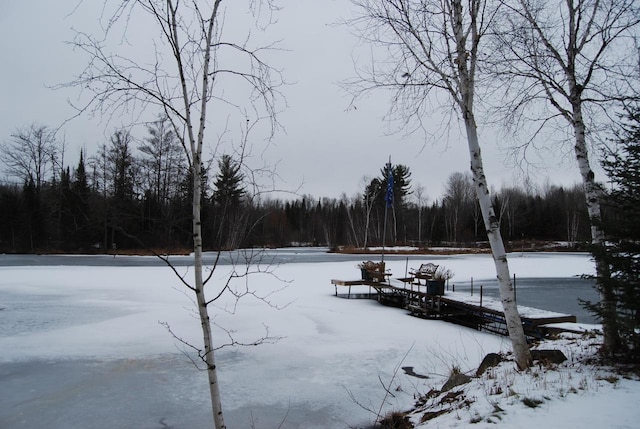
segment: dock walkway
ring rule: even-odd
[[[407,279],[390,279],[384,282],[380,281],[354,280],[338,280],[334,279],[330,281],[335,287],[335,295],[347,298],[366,298],[375,299],[384,304],[406,309],[414,316],[431,319],[440,319],[486,331],[507,335],[506,322],[501,302],[496,299],[484,296],[480,294],[470,295],[466,293],[446,291],[444,295],[429,295],[425,285],[418,285]],[[526,336],[543,339],[551,331],[546,325],[571,322],[575,323],[577,318],[573,315],[559,313],[523,306],[518,306]],[[369,288],[367,293],[356,293],[351,291],[353,286],[365,286]],[[338,295],[338,286],[348,287],[348,294]]]

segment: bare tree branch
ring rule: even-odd
[[[390,114],[397,117],[402,127],[407,127],[416,122],[420,128],[425,119],[432,116],[431,104],[448,109],[460,119],[466,133],[474,185],[489,239],[500,287],[500,294],[507,322],[507,327],[518,367],[525,369],[531,364],[531,358],[515,301],[507,257],[484,170],[476,119],[476,94],[479,81],[479,66],[483,64],[486,53],[480,49],[480,44],[498,15],[498,5],[491,0],[389,0],[382,2],[371,0],[353,0],[361,15],[349,22],[363,40],[381,51],[380,60],[374,55],[371,68],[363,71],[357,70],[358,76],[346,85],[351,86],[355,100],[374,90],[392,91]]]
[[[636,58],[627,54],[640,29],[640,5],[634,0],[559,1],[519,0],[515,2],[501,1],[503,13],[499,26],[494,29],[492,58],[489,62],[498,90],[504,95],[503,106],[497,109],[517,133],[523,134],[522,123],[534,123],[533,131],[523,144],[515,147],[515,152],[523,153],[550,125],[565,132],[548,134],[550,142],[559,146],[571,143],[584,187],[587,208],[591,225],[591,241],[596,247],[604,244],[605,236],[600,226],[601,214],[600,203],[602,190],[595,178],[590,151],[590,145],[606,139],[600,136],[604,124],[614,122],[626,103],[640,101],[640,75],[636,71]],[[603,319],[605,348],[613,353],[619,345],[618,332],[613,317],[616,298],[608,288],[609,269],[604,261],[596,257],[596,262],[603,313],[612,316],[611,320]]]
[[[58,86],[62,88],[73,87],[89,95],[85,102],[76,103],[77,114],[86,113],[111,121],[126,113],[134,124],[142,122],[146,110],[150,109],[165,116],[185,152],[192,182],[192,224],[194,256],[193,283],[188,282],[171,264],[168,257],[158,255],[173,271],[184,285],[194,293],[202,329],[203,347],[197,348],[185,342],[172,332],[175,338],[190,348],[198,350],[198,354],[206,365],[210,390],[213,419],[217,429],[225,429],[214,355],[215,347],[208,306],[229,291],[236,301],[242,296],[251,295],[268,302],[268,296],[262,297],[248,288],[242,292],[229,289],[230,282],[239,275],[233,274],[211,299],[206,297],[205,284],[211,280],[220,258],[218,253],[209,274],[204,278],[203,247],[201,205],[206,136],[205,130],[210,127],[226,130],[228,120],[223,120],[230,106],[236,115],[252,112],[254,122],[266,120],[270,125],[270,138],[279,127],[276,116],[283,97],[277,88],[284,83],[280,72],[270,66],[263,59],[265,52],[275,49],[275,44],[251,49],[249,35],[241,45],[224,39],[224,11],[219,0],[208,2],[196,0],[120,0],[109,13],[105,0],[103,12],[103,34],[100,38],[78,31],[72,44],[78,52],[88,57],[87,67],[72,81]],[[129,29],[146,22],[151,23],[158,33],[152,40],[152,49],[138,50],[134,59],[126,48],[140,41],[130,37]],[[259,10],[265,3],[268,14],[266,23],[272,22],[272,13],[275,9],[270,0],[251,0],[248,6],[257,22],[261,20]],[[241,78],[249,97],[233,82],[227,78]],[[220,107],[214,118],[207,117],[211,104]],[[239,93],[235,102],[227,89],[231,86]],[[268,334],[250,345],[255,345],[271,339]],[[231,345],[240,345],[227,330]],[[236,53],[235,58],[227,54],[228,49]],[[114,43],[119,37],[119,44],[113,52]],[[251,110],[239,107],[248,104]],[[241,277],[251,274],[248,269]],[[244,61],[236,61],[239,54]],[[241,145],[247,142],[244,135]]]

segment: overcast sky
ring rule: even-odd
[[[331,25],[342,19],[349,18],[353,10],[348,0],[282,0],[277,24],[268,35],[282,40],[281,46],[289,52],[277,54],[275,67],[283,69],[285,78],[293,84],[283,89],[289,106],[279,117],[287,132],[278,134],[266,154],[267,159],[279,165],[280,187],[319,197],[339,197],[343,192],[350,196],[363,192],[362,178],[376,176],[390,156],[393,164],[404,164],[411,169],[413,185],[423,185],[430,201],[440,198],[444,182],[451,173],[468,170],[469,158],[465,139],[457,128],[448,131],[448,139],[428,137],[418,133],[409,137],[388,132],[394,128],[382,121],[388,107],[388,94],[378,94],[356,104],[357,109],[349,109],[350,97],[338,83],[354,76],[353,60],[366,61],[367,50],[357,46],[358,41],[345,26]],[[99,33],[100,0],[92,0],[71,14],[78,0],[51,1],[47,0],[1,0],[0,25],[5,36],[0,38],[2,65],[0,84],[0,142],[7,141],[15,130],[35,122],[56,128],[74,113],[66,101],[78,97],[77,90],[51,90],[50,86],[70,80],[83,69],[86,60],[65,43],[73,38],[71,27]],[[69,144],[65,163],[75,165],[82,146],[90,156],[115,128],[113,123],[107,126],[87,117],[79,117],[65,125],[60,131]],[[517,183],[516,169],[506,162],[505,153],[499,149],[497,133],[480,127],[485,167],[490,186],[497,188]],[[555,153],[536,169],[535,182],[569,185],[580,181],[572,158]],[[439,128],[439,120],[434,120],[429,132],[433,135],[447,134]],[[7,179],[3,172],[0,179]]]

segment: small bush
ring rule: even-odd
[[[616,384],[619,380],[620,379],[616,376],[612,375],[607,375],[609,376],[598,377],[597,380],[601,380],[606,381],[612,384]]]
[[[540,400],[526,397],[522,399],[522,402],[527,406],[531,408],[536,408],[544,402],[541,400]]]
[[[379,428],[384,429],[413,429],[413,424],[409,420],[408,416],[404,413],[395,411],[390,413],[381,420],[379,424]]]

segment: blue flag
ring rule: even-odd
[[[392,168],[390,162],[387,165],[387,187],[385,197],[386,204],[388,208],[392,207],[394,198],[394,181]]]

